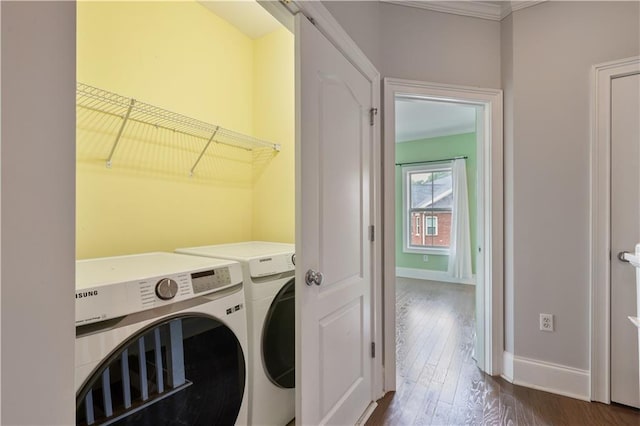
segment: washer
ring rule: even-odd
[[[76,362],[75,375],[77,424],[109,424],[117,420],[119,425],[198,424],[247,424],[247,328],[241,267],[237,262],[167,253],[147,253],[135,255],[82,260],[76,262]]]
[[[254,241],[239,243],[207,246],[179,249],[175,252],[187,254],[234,260],[241,263],[244,277],[248,324],[249,348],[249,423],[256,425],[287,425],[295,416],[295,248],[293,244]]]

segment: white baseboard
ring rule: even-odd
[[[514,366],[514,358],[512,353],[505,351],[503,353],[503,365],[502,372],[501,376],[506,380],[512,384],[514,380],[513,372]]]
[[[396,267],[396,276],[400,277],[416,279],[421,279],[435,281],[454,283],[462,284],[475,285],[476,281],[476,277],[474,274],[471,279],[457,279],[452,277],[445,271],[439,271],[422,269],[412,268]]]
[[[378,405],[376,401],[372,401],[361,416],[356,423],[356,426],[364,425],[370,417],[375,410],[375,409]]]
[[[517,356],[505,351],[503,354],[503,370],[502,377],[506,380],[514,384],[587,401],[590,401],[590,374],[588,370],[582,370],[562,365]]]

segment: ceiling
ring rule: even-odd
[[[474,106],[403,97],[396,99],[396,142],[400,143],[415,140],[465,133],[474,132],[476,124],[476,110]]]
[[[273,16],[254,0],[217,1],[199,1],[203,6],[224,20],[228,22],[240,31],[252,39],[256,39],[274,31],[282,26]]]
[[[538,4],[548,0],[536,0],[491,1],[469,0],[449,1],[415,0],[378,0],[382,2],[397,4],[412,7],[437,11],[441,12],[473,17],[490,20],[500,21],[514,11]]]

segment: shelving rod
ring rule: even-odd
[[[113,145],[106,162],[106,166],[111,169],[112,163],[112,158],[116,149],[128,120],[131,112],[135,103],[135,99],[132,98],[129,106],[117,135]]]
[[[191,169],[189,174],[191,178],[192,177],[193,177],[195,169],[201,160],[205,153],[208,148],[213,141],[220,128],[218,125],[215,130],[198,157]]]

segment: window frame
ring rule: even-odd
[[[434,214],[430,215],[425,215],[424,218],[424,222],[425,236],[438,236],[438,216]],[[429,227],[434,229],[434,233],[430,234],[428,231]],[[431,219],[431,222],[433,226],[428,226],[428,220]]]
[[[447,255],[450,253],[450,248],[433,246],[425,247],[417,247],[411,245],[411,209],[409,205],[410,199],[410,176],[416,172],[431,173],[442,171],[449,171],[452,173],[453,161],[444,161],[442,162],[405,165],[401,166],[401,171],[402,179],[401,183],[402,201],[401,211],[402,221],[402,233],[403,237],[402,248],[403,253]],[[426,225],[426,217],[431,216],[436,217],[433,213],[425,217],[424,225]],[[426,233],[427,228],[423,225],[422,229]],[[437,224],[436,227],[436,234],[432,236],[437,236]]]

